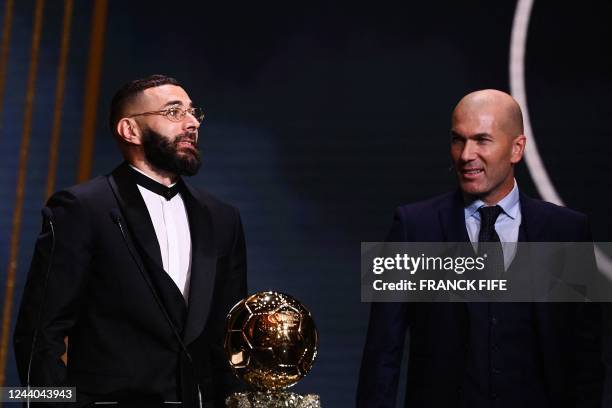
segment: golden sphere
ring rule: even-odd
[[[257,389],[266,391],[283,389],[293,386],[310,371],[316,357],[318,342],[318,334],[310,312],[297,300],[283,293],[269,291],[256,293],[242,300],[231,309],[226,321],[225,351],[230,365],[237,376]]]

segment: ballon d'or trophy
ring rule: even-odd
[[[316,357],[318,344],[318,334],[310,313],[299,301],[285,294],[270,291],[256,293],[244,299],[234,306],[229,313],[226,323],[225,350],[230,365],[236,375],[257,391],[233,394],[226,399],[226,407],[233,408],[320,408],[320,397],[312,394],[302,395],[284,391],[294,385],[310,371]]]

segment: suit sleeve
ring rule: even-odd
[[[85,209],[73,194],[65,191],[54,195],[46,205],[52,210],[52,227],[46,221],[36,243],[33,256],[21,302],[14,335],[15,354],[21,383],[25,385],[28,380],[28,368],[31,355],[30,385],[41,386],[56,386],[65,383],[66,369],[61,357],[66,350],[64,338],[68,336],[77,319],[81,294],[85,285],[91,255],[90,250],[91,235]]]
[[[234,238],[231,249],[228,255],[229,273],[221,290],[223,294],[218,298],[223,299],[222,313],[219,317],[219,321],[216,325],[218,329],[211,350],[211,359],[214,367],[213,384],[215,390],[215,407],[225,407],[225,397],[234,392],[241,391],[243,387],[241,383],[235,376],[229,366],[223,347],[225,331],[225,316],[235,304],[247,296],[247,264],[245,238],[241,219],[237,209],[235,213]]]
[[[408,303],[390,303],[374,302],[371,306],[369,323],[362,358],[357,395],[357,408],[394,408],[396,404],[398,386],[402,357],[408,325]],[[401,209],[398,209],[395,214],[392,226],[387,238],[387,242],[400,242],[407,241],[406,230],[406,224],[402,216]]]

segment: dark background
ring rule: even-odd
[[[461,96],[476,89],[493,88],[509,91],[509,48],[515,1],[360,3],[169,2],[109,0],[92,175],[105,174],[121,161],[106,126],[107,106],[114,91],[125,81],[160,72],[179,78],[195,103],[206,109],[207,117],[200,134],[205,166],[191,182],[240,208],[247,237],[250,291],[272,289],[291,293],[312,311],[321,337],[319,357],[311,373],[295,389],[320,394],[325,407],[347,407],[353,404],[369,306],[359,303],[359,242],[383,240],[395,206],[423,199],[455,188],[454,174],[450,170],[448,130],[451,110]],[[612,86],[611,27],[612,7],[608,1],[570,3],[535,0],[531,17],[525,64],[527,97],[533,132],[550,177],[567,205],[590,215],[596,240],[608,241],[612,224],[610,205]],[[63,2],[47,1],[45,9],[22,221],[12,327],[40,222],[39,208],[43,205],[63,8]],[[8,264],[30,47],[34,1],[20,1],[15,4],[4,104],[0,119],[0,268]],[[92,2],[76,1],[74,9],[56,188],[76,183]],[[538,195],[524,163],[516,169],[520,189],[533,197]],[[18,382],[10,346],[5,383],[12,386]],[[5,282],[7,269],[0,269],[1,283]]]

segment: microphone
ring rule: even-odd
[[[139,270],[144,276],[148,286],[153,295],[156,303],[162,312],[167,322],[179,344],[188,361],[191,366],[198,394],[198,402],[199,408],[203,408],[202,395],[199,383],[197,379],[195,367],[192,357],[182,339],[178,331],[172,321],[165,307],[159,298],[157,292],[151,282],[148,278],[145,272],[141,267],[128,241],[126,232],[124,230],[122,218],[120,211],[116,208],[112,208],[110,212],[111,219],[120,229],[123,239],[132,258],[136,264]]]
[[[117,224],[120,228],[123,236],[122,220],[121,215],[118,209],[114,208],[112,210],[111,208],[110,214],[111,218],[115,224]]]
[[[55,219],[54,215],[50,208],[46,206],[42,208],[41,213],[43,217],[43,224],[44,226],[44,221],[47,221],[50,225],[50,226],[53,230],[53,226]]]
[[[42,208],[41,212],[43,219],[42,231],[44,231],[46,225],[48,225],[51,233],[51,248],[47,265],[47,269],[45,275],[43,283],[43,292],[33,335],[29,359],[27,369],[27,380],[26,384],[28,392],[27,407],[30,407],[30,397],[29,397],[31,370],[38,334],[40,330],[43,309],[46,297],[47,288],[55,251],[55,231],[54,226],[55,218],[51,209],[46,206]]]

